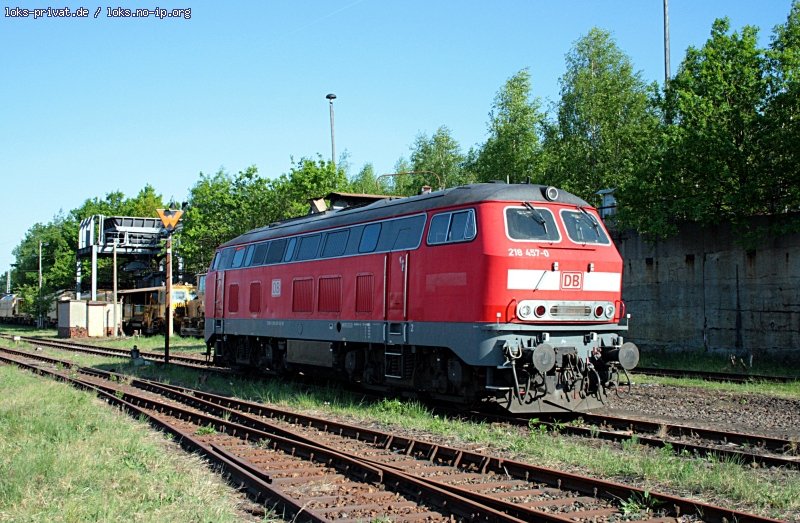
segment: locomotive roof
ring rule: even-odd
[[[482,183],[460,186],[430,193],[395,199],[384,199],[367,205],[327,211],[289,219],[252,230],[225,243],[219,247],[225,247],[297,234],[323,229],[347,226],[374,220],[378,220],[419,213],[434,209],[455,207],[487,201],[536,202],[550,202],[543,195],[548,186],[532,184]],[[559,195],[553,202],[582,207],[589,207],[588,203],[573,194],[559,190]]]

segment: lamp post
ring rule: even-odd
[[[39,240],[38,251],[38,291],[39,303],[37,307],[38,311],[38,315],[37,324],[38,328],[44,328],[44,312],[42,309],[42,287],[43,283],[42,270],[42,249],[43,245],[49,245]]]
[[[331,163],[335,165],[335,146],[334,123],[334,117],[333,100],[336,99],[336,95],[334,93],[330,93],[325,96],[329,101],[330,124],[331,132]]]
[[[664,51],[665,73],[664,87],[669,82],[671,73],[670,68],[670,46],[669,23],[669,19],[668,0],[663,0],[663,12],[664,34]]]

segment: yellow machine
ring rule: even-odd
[[[166,332],[165,312],[166,302],[166,291],[165,286],[117,291],[123,300],[123,310],[122,327],[127,336],[136,333],[147,335]],[[173,326],[181,326],[187,310],[187,304],[195,300],[197,296],[195,286],[186,284],[172,284],[171,304],[173,312]]]
[[[205,281],[206,275],[201,274],[197,276],[197,288],[195,298],[186,303],[185,314],[180,324],[179,334],[182,336],[188,336],[203,337],[204,333],[205,314],[204,307]]]

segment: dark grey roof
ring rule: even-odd
[[[462,206],[486,201],[537,202],[548,201],[543,195],[548,186],[528,184],[482,183],[456,187],[426,194],[390,200],[381,200],[365,206],[325,212],[294,218],[252,230],[223,244],[221,247],[264,240],[322,229],[347,226],[363,222],[419,213],[434,209]],[[555,202],[583,207],[589,206],[584,200],[570,193],[559,190],[559,195]]]

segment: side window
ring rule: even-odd
[[[392,246],[392,250],[401,250],[406,249],[411,247],[406,245],[409,244],[413,235],[413,231],[408,227],[402,227],[398,232],[395,239],[394,245]]]
[[[255,250],[255,246],[251,244],[247,247],[244,259],[243,266],[246,267],[250,266],[252,263],[253,255]]]
[[[455,242],[471,240],[475,235],[475,226],[474,211],[468,209],[467,211],[455,212],[452,215],[450,226],[447,237],[447,242]]]
[[[301,238],[296,258],[298,260],[307,260],[314,259],[317,255],[319,244],[321,239],[321,235],[317,234],[315,235],[307,236]]]
[[[366,253],[373,252],[376,248],[383,224],[377,223],[365,226],[361,238],[358,251],[361,253]]]
[[[245,252],[245,248],[241,247],[242,248],[237,248],[234,254],[232,263],[230,268],[237,268],[241,267],[244,257]]]
[[[267,254],[265,264],[271,264],[280,263],[283,259],[285,252],[287,244],[287,239],[281,239],[270,242]]]
[[[349,230],[342,230],[329,233],[326,236],[325,242],[321,257],[328,257],[341,256],[345,251],[349,234]]]
[[[221,251],[217,251],[215,254],[211,264],[211,269],[216,271],[219,267],[220,262],[222,255]]]
[[[431,225],[428,232],[427,243],[431,245],[469,241],[475,237],[476,231],[475,213],[473,209],[469,210],[437,214],[431,220]]]
[[[297,239],[293,237],[289,239],[288,244],[285,255],[283,261],[287,262],[292,260],[294,255],[295,248],[297,244]]]
[[[431,220],[427,241],[428,245],[433,245],[443,243],[447,240],[447,234],[450,217],[450,213],[442,213],[434,216]]]
[[[268,248],[269,243],[266,242],[256,245],[254,253],[250,262],[248,265],[251,266],[255,266],[264,264],[264,261]]]
[[[231,268],[231,263],[233,256],[234,248],[226,248],[222,253],[220,259],[219,265],[219,269],[223,270]]]
[[[358,249],[360,244],[364,227],[363,225],[353,227],[349,228],[349,237],[347,243],[346,249],[344,254],[347,256],[355,255],[359,253]]]
[[[426,217],[422,215],[402,219],[397,222],[397,232],[394,244],[391,250],[413,249],[419,245]]]

